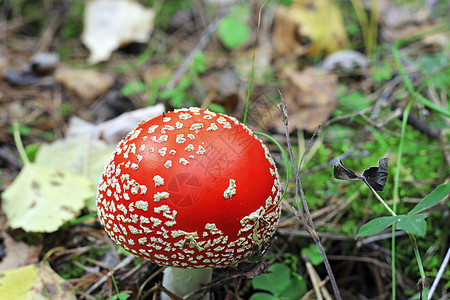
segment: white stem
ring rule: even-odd
[[[185,269],[169,267],[164,270],[164,274],[162,284],[166,289],[180,297],[183,297],[188,294],[200,288],[202,284],[205,284],[211,281],[212,277],[212,269]],[[162,300],[170,300],[169,296],[162,292],[161,297]],[[210,295],[206,295],[206,296],[202,298],[204,300],[208,300]],[[200,299],[191,297],[187,299]]]

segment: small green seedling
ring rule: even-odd
[[[119,290],[117,284],[113,275],[111,275],[111,278],[115,289],[117,294],[114,295],[107,300],[125,300],[129,298],[130,296],[130,294],[124,293],[119,293]]]
[[[289,267],[282,263],[275,263],[268,268],[269,273],[260,275],[252,279],[252,287],[256,290],[262,290],[270,293],[262,292],[257,292],[251,296],[250,300],[275,300],[279,299],[288,300],[296,300],[306,293],[306,282],[301,276],[293,272]]]

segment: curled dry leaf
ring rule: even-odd
[[[107,60],[113,51],[131,42],[147,43],[154,26],[154,13],[152,9],[147,9],[137,2],[129,0],[97,0],[87,2],[86,7],[84,25],[84,30],[82,38],[85,45],[90,50],[91,54],[88,60],[91,63],[96,63]]]
[[[380,158],[379,162],[377,167],[371,167],[365,170],[364,171],[362,175],[366,178],[367,182],[377,191],[383,191],[387,181],[388,173],[388,158]]]
[[[340,180],[353,181],[364,180],[366,184],[370,185],[375,191],[383,191],[387,181],[388,175],[388,158],[380,158],[378,162],[378,166],[370,167],[367,169],[365,169],[361,175],[356,174],[353,170],[344,165],[341,159],[334,165],[333,172],[333,177]]]

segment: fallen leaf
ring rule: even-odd
[[[88,1],[86,5],[84,24],[84,31],[82,37],[83,42],[90,51],[91,55],[88,59],[89,62],[94,64],[103,61],[108,60],[112,52],[120,47],[133,42],[145,43],[149,41],[154,24],[154,11],[146,8],[136,1],[126,0],[96,0],[94,1]]]
[[[92,195],[95,195],[97,186],[105,166],[115,148],[99,140],[86,138],[78,135],[77,137],[60,140],[50,144],[44,144],[40,147],[34,163],[40,166],[62,170],[81,176],[90,181],[92,190]],[[95,197],[89,197],[87,203],[88,208],[95,211]]]
[[[295,54],[299,55],[305,53],[309,55],[315,55],[323,53],[331,53],[348,47],[348,39],[345,29],[341,12],[332,0],[295,0],[290,7],[286,7],[280,6],[275,13],[273,38],[275,46],[275,52],[278,56],[282,55]]]
[[[115,145],[129,132],[137,126],[142,120],[148,120],[163,114],[165,109],[163,104],[159,104],[143,108],[124,113],[117,117],[99,124],[93,124],[74,116],[70,121],[66,137],[71,138],[77,136],[89,137],[93,139],[97,139],[101,138],[110,144]]]
[[[37,299],[43,300],[48,299],[75,300],[76,298],[74,290],[70,284],[64,280],[48,266],[44,264],[40,264],[36,265],[30,265],[15,269],[4,271],[0,271],[0,299],[5,300],[14,300]]]
[[[95,99],[105,93],[114,83],[114,79],[112,75],[101,73],[95,70],[70,69],[66,68],[64,69],[58,69],[55,74],[57,80],[67,89],[73,92],[78,96],[86,100],[91,101]]]
[[[95,190],[90,180],[86,178],[61,169],[45,167],[34,164],[26,164],[13,182],[5,191],[2,195],[3,201],[2,208],[7,217],[9,226],[14,229],[19,228],[29,232],[54,232],[65,222],[74,219],[85,204],[85,200],[95,196]]]
[[[293,54],[297,55],[304,54],[306,51],[304,46],[310,41],[305,37],[302,38],[299,34],[298,29],[298,25],[293,18],[290,10],[288,7],[281,5],[276,9],[274,19],[274,23],[272,35],[272,38],[274,46],[274,55],[277,57],[282,57]]]
[[[448,31],[446,32],[442,32],[425,36],[421,41],[424,44],[430,47],[438,49],[444,49],[450,45],[450,35]]]
[[[310,131],[315,130],[318,126],[329,118],[330,114],[337,105],[336,89],[337,87],[337,76],[318,69],[309,68],[302,71],[297,71],[286,67],[282,72],[280,76],[283,82],[282,93],[289,110],[289,131],[292,132],[297,128],[301,128]],[[281,117],[273,121],[273,125],[281,132],[284,132],[284,124],[280,121]]]
[[[36,246],[30,246],[25,243],[21,241],[16,241],[12,238],[5,232],[0,232],[0,238],[4,245],[2,251],[6,254],[3,258],[0,263],[0,270],[7,270],[16,268],[31,264],[32,263],[37,263],[39,259],[39,254]]]

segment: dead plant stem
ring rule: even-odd
[[[299,176],[299,170],[303,161],[305,155],[310,147],[311,148],[313,137],[304,152],[299,164],[299,168],[297,169],[290,139],[288,127],[288,108],[280,91],[278,90],[281,98],[281,102],[280,109],[282,114],[283,120],[285,126],[285,130],[286,140],[292,165],[293,165],[294,169],[296,185],[296,196],[297,210],[293,209],[295,214],[301,221],[310,235],[313,239],[320,252],[324,262],[333,290],[335,296],[337,300],[341,300],[342,299],[333,273],[327,257],[314,226],[312,219],[301,184]],[[299,193],[303,203],[303,207],[306,213],[308,220],[305,218],[300,206]]]

